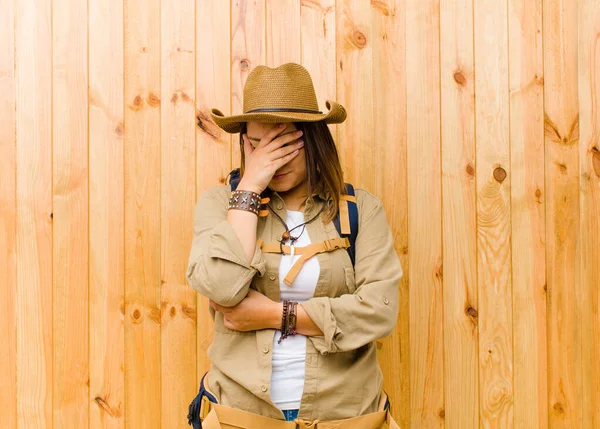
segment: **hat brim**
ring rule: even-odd
[[[315,122],[323,120],[327,123],[341,123],[346,119],[347,115],[346,111],[342,105],[332,100],[326,100],[326,106],[329,111],[323,114],[302,113],[294,112],[260,112],[229,116],[225,116],[220,110],[213,108],[210,114],[215,124],[228,133],[236,133],[240,132],[242,123],[249,122],[263,122],[267,123],[288,122]]]

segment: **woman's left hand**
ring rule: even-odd
[[[213,309],[223,314],[224,324],[226,328],[238,331],[254,331],[264,329],[277,329],[280,327],[283,308],[282,304],[271,300],[264,295],[250,288],[248,295],[237,305],[233,307],[224,307],[210,300],[210,304]]]

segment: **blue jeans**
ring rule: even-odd
[[[283,413],[285,417],[286,421],[292,421],[296,419],[298,415],[299,411],[299,409],[294,409],[296,410],[282,410]]]

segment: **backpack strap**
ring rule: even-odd
[[[355,244],[358,233],[358,209],[353,185],[349,183],[345,183],[347,195],[342,195],[340,201],[340,205],[338,213],[333,222],[340,237],[347,237],[350,243],[350,247],[347,250],[353,266],[355,265]]]
[[[241,179],[240,176],[240,168],[236,168],[229,173],[229,183],[231,187],[232,192],[236,190],[238,186]]]

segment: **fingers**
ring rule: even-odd
[[[247,134],[244,134],[242,135],[244,147],[244,152],[246,156],[251,155],[254,150],[247,136]]]
[[[266,146],[268,144],[276,137],[281,133],[282,133],[286,126],[286,124],[279,124],[279,125],[275,127],[272,129],[262,137],[259,143],[256,147],[256,149]]]
[[[289,154],[294,152],[295,151],[301,149],[304,145],[304,141],[299,141],[301,142],[293,143],[282,147],[272,152],[271,151],[272,159],[276,160]]]
[[[295,149],[294,151],[284,156],[273,161],[271,165],[275,171],[279,169],[282,166],[289,162],[299,154],[299,149]]]
[[[279,149],[284,146],[289,144],[295,141],[302,135],[302,131],[298,130],[294,130],[280,135],[265,147],[265,151],[268,153],[271,153]]]

